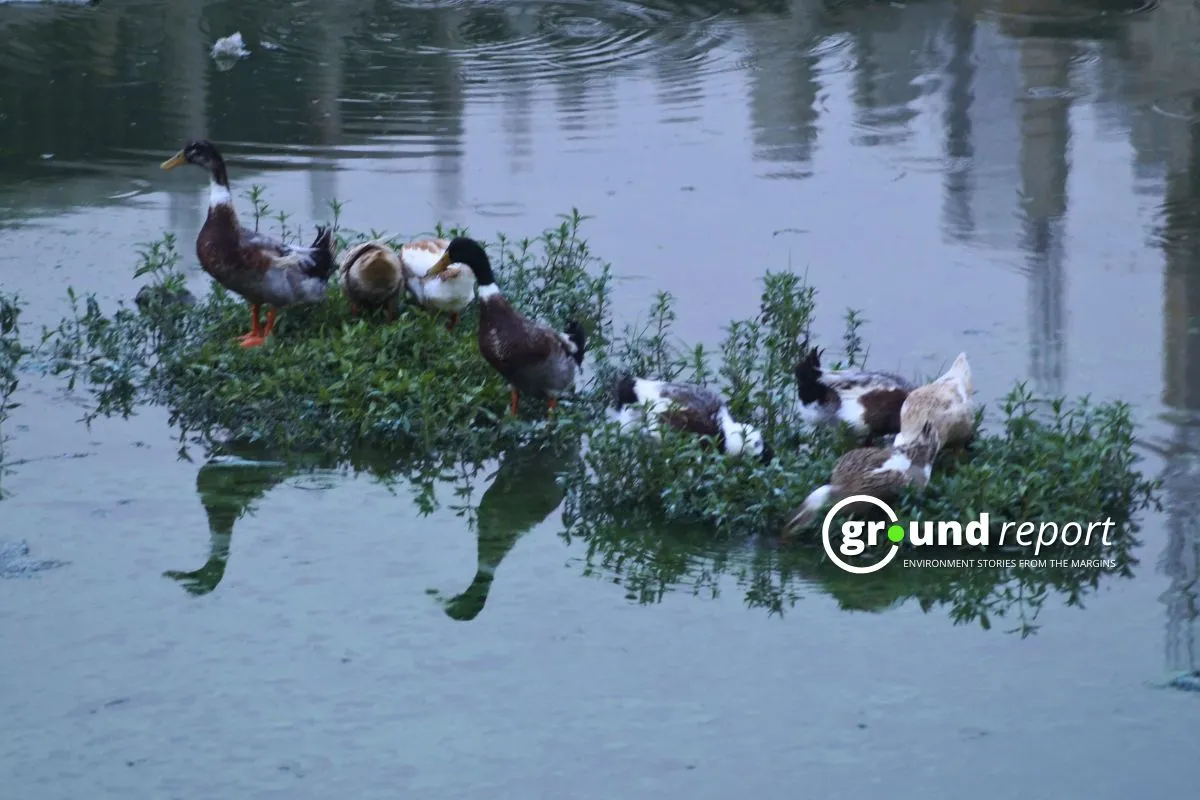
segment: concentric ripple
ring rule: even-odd
[[[453,32],[445,41],[424,43],[417,51],[424,54],[450,54],[459,60],[466,80],[484,83],[518,80],[533,81],[612,74],[652,62],[687,70],[695,77],[736,66],[736,53],[716,54],[729,37],[721,14],[662,3],[641,4],[616,0],[555,0],[551,2],[519,1],[460,6],[450,15],[456,17]]]

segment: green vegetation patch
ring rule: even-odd
[[[696,541],[709,541],[710,570],[740,563],[749,596],[772,608],[782,605],[793,577],[813,580],[814,569],[834,589],[847,580],[879,589],[881,599],[912,595],[933,603],[934,578],[918,583],[898,570],[868,577],[830,571],[816,532],[800,536],[801,555],[788,566],[769,550],[729,556],[748,535],[774,538],[786,517],[813,488],[825,482],[836,459],[855,443],[844,431],[812,428],[799,417],[793,370],[815,316],[815,292],[792,273],[767,274],[757,314],[730,322],[718,350],[677,343],[671,297],[663,293],[638,323],[615,332],[610,304],[612,271],[591,253],[579,230],[583,218],[575,212],[535,239],[489,242],[499,286],[522,313],[560,327],[571,317],[582,321],[589,339],[580,392],[549,420],[543,404],[526,402],[518,419],[507,416],[508,388],[478,353],[474,305],[452,332],[443,318],[407,304],[394,324],[380,316],[354,319],[335,285],[326,304],[283,311],[268,346],[244,351],[233,340],[248,329],[247,304],[217,287],[204,300],[185,303],[179,251],[170,237],[142,249],[139,273],[153,281],[138,304],[106,313],[93,298],[70,297],[72,312],[42,339],[50,368],[94,395],[90,415],[131,414],[142,402],[166,405],[184,436],[216,448],[223,442],[256,442],[283,452],[373,463],[372,472],[432,473],[452,469],[474,476],[483,464],[532,440],[586,441],[581,456],[564,467],[564,537],[588,540],[588,563],[621,574],[631,593],[644,600],[696,576]],[[991,570],[952,589],[968,593],[956,615],[984,620],[1005,591],[1038,598],[1052,589],[1075,593],[1104,574],[1128,574],[1138,512],[1157,503],[1157,485],[1138,470],[1131,410],[1126,404],[1036,398],[1019,383],[998,406],[980,413],[986,424],[969,450],[943,452],[925,493],[907,492],[891,504],[902,519],[969,520],[986,511],[996,523],[1112,519],[1119,533],[1111,543],[1072,548],[1072,556],[1107,559],[1076,574],[1053,570],[1013,583],[1014,568]],[[720,387],[736,419],[758,426],[777,455],[771,463],[724,458],[690,435],[666,432],[660,442],[621,434],[605,410],[612,380],[620,369],[659,379],[692,381]],[[848,312],[840,367],[863,366],[862,319]],[[341,247],[372,236],[340,230]],[[858,598],[851,606],[873,608],[885,601]],[[772,573],[746,566],[765,559],[775,565]]]

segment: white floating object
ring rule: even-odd
[[[213,45],[211,54],[214,59],[239,59],[250,54],[246,48],[240,32],[236,32],[228,36],[217,40]]]

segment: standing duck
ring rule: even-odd
[[[340,284],[349,301],[352,315],[356,315],[359,308],[371,309],[387,307],[389,319],[396,319],[396,300],[403,285],[404,271],[400,258],[385,241],[376,240],[362,243],[350,249],[344,254],[339,267]]]
[[[803,348],[806,354],[794,368],[800,403],[805,415],[817,424],[832,425],[843,422],[850,426],[858,436],[870,438],[899,433],[901,426],[901,408],[914,384],[894,374],[880,371],[850,370],[822,371],[820,363],[821,351],[805,342]]]
[[[225,288],[245,298],[250,304],[252,328],[240,340],[243,347],[262,346],[275,327],[277,310],[296,304],[322,302],[326,296],[326,285],[336,266],[331,228],[320,227],[310,249],[288,245],[267,235],[241,227],[234,208],[225,163],[216,148],[206,140],[190,141],[175,155],[160,165],[168,171],[184,164],[194,164],[210,171],[210,203],[206,220],[197,238],[196,249],[198,259],[206,272]],[[260,324],[260,308],[264,305],[270,306],[265,327]]]
[[[749,455],[759,458],[764,465],[773,459],[773,451],[756,428],[748,424],[736,422],[730,414],[726,401],[716,392],[703,386],[645,379],[626,374],[617,379],[614,389],[614,405],[623,431],[635,430],[645,422],[649,434],[657,438],[660,425],[714,439],[720,452],[733,456]]]
[[[421,307],[450,314],[447,330],[453,330],[460,320],[460,314],[475,298],[475,276],[470,268],[452,263],[434,274],[431,269],[446,252],[450,242],[444,239],[433,238],[415,240],[404,245],[401,249],[400,257],[408,290]]]
[[[840,457],[833,468],[829,482],[810,493],[802,505],[793,512],[783,532],[784,539],[811,523],[826,505],[856,495],[868,495],[884,500],[894,497],[904,488],[911,485],[923,489],[931,478],[933,462],[940,448],[940,442],[936,427],[927,422],[918,431],[917,436],[904,445],[885,447],[865,447],[852,450]]]
[[[555,409],[559,396],[573,385],[577,369],[582,366],[586,345],[586,335],[580,324],[573,320],[567,323],[563,332],[524,317],[510,304],[496,284],[489,259],[483,247],[475,239],[458,237],[450,241],[444,252],[428,271],[427,276],[436,276],[445,272],[453,264],[462,264],[470,270],[478,284],[479,310],[478,343],[484,359],[508,382],[511,392],[511,411],[515,416],[519,409],[519,395],[524,394],[546,399],[549,409]]]
[[[946,372],[936,380],[913,390],[905,400],[902,407],[900,431],[894,440],[894,446],[903,445],[914,439],[926,423],[931,423],[938,432],[940,447],[966,445],[974,437],[975,423],[975,412],[972,397],[974,393],[972,373],[965,353],[960,353]]]

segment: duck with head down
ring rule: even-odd
[[[462,264],[471,271],[478,285],[479,309],[478,340],[482,357],[509,383],[511,394],[511,411],[515,416],[519,409],[519,396],[523,394],[545,399],[550,409],[554,409],[560,396],[573,386],[577,370],[581,367],[586,347],[586,335],[578,321],[569,321],[561,332],[523,316],[512,306],[496,284],[490,261],[482,245],[469,237],[458,237],[450,241],[443,254],[426,274],[434,277],[455,264]]]
[[[767,465],[773,460],[774,452],[764,440],[761,432],[752,425],[735,421],[724,398],[712,389],[694,384],[677,383],[640,378],[626,372],[616,379],[613,389],[613,406],[623,433],[637,430],[659,440],[662,426],[698,435],[715,442],[719,452],[732,457],[752,456]]]
[[[855,495],[868,495],[885,501],[895,497],[908,486],[923,489],[931,479],[933,463],[942,445],[938,430],[932,423],[926,421],[910,440],[903,444],[886,447],[864,447],[851,450],[840,457],[833,469],[828,483],[812,491],[801,505],[792,512],[783,532],[784,539],[813,522],[821,510],[827,505]]]
[[[234,208],[224,160],[215,147],[206,140],[189,141],[182,150],[161,165],[162,169],[169,170],[185,164],[194,164],[210,172],[210,201],[207,217],[197,238],[196,249],[198,259],[206,272],[225,288],[243,297],[251,304],[251,331],[239,339],[243,347],[262,346],[275,327],[277,310],[297,304],[322,302],[326,296],[326,285],[336,267],[332,229],[318,226],[317,235],[309,249],[288,245],[267,235],[241,227]],[[265,327],[260,323],[260,308],[264,305],[270,306]]]

